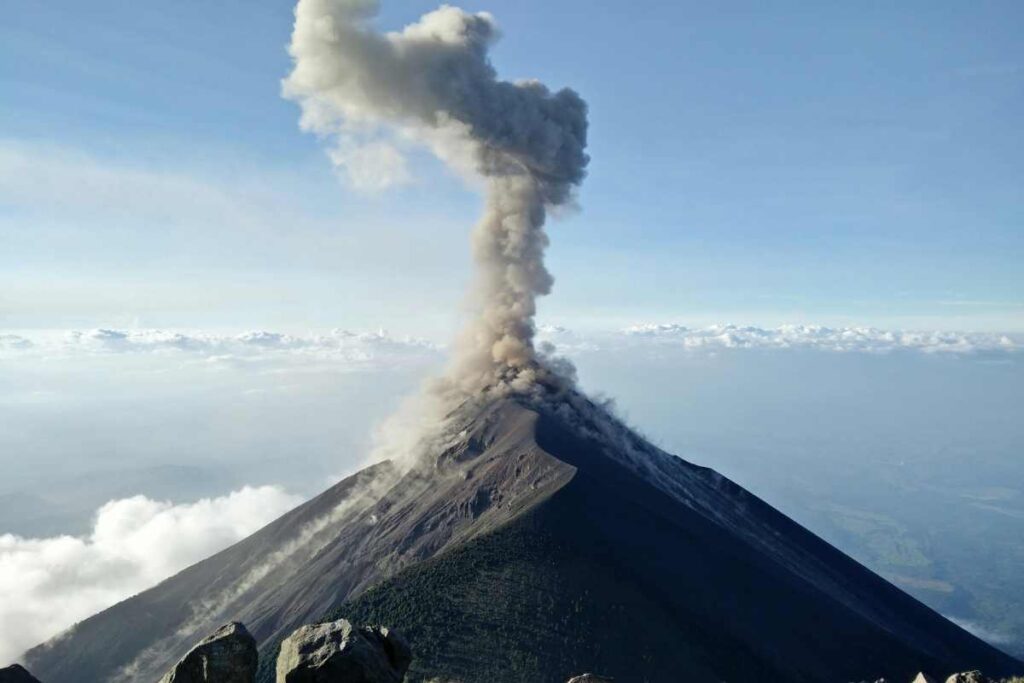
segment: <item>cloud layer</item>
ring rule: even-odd
[[[160,581],[243,538],[298,504],[301,500],[276,487],[265,486],[256,488],[246,487],[222,497],[178,505],[137,496],[108,502],[98,510],[91,534],[84,537],[62,536],[46,538],[25,538],[8,534],[0,535],[0,666],[14,660],[30,647],[52,637],[81,620]]]
[[[183,357],[198,357],[211,362],[302,361],[318,360],[353,369],[372,369],[430,360],[439,353],[439,347],[423,339],[391,336],[383,330],[375,332],[353,332],[337,329],[328,333],[299,336],[262,330],[233,334],[222,334],[197,331],[174,331],[155,329],[99,329],[0,335],[0,359],[30,356],[57,357],[126,354],[179,354]]]
[[[707,351],[756,349],[779,350],[804,350],[852,353],[886,353],[904,351],[927,353],[966,354],[1015,352],[1024,348],[1022,341],[1003,334],[935,331],[887,330],[870,327],[830,327],[811,325],[784,325],[774,328],[728,325],[693,328],[677,324],[637,324],[614,332],[579,334],[561,327],[542,327],[540,337],[569,352],[575,350],[586,351],[609,350],[625,347],[636,348],[674,348],[697,352]]]
[[[33,356],[55,356],[178,353],[214,362],[270,360],[327,360],[355,370],[441,360],[445,346],[419,337],[395,337],[384,331],[358,332],[337,329],[325,334],[295,335],[263,330],[233,334],[153,329],[101,329],[30,333],[0,333],[0,359]],[[885,353],[901,351],[954,354],[1009,353],[1024,350],[1024,341],[1017,336],[994,333],[882,329],[871,327],[832,327],[813,325],[783,325],[772,328],[726,324],[698,327],[670,324],[644,323],[618,329],[578,331],[553,324],[538,327],[538,338],[564,352],[613,350],[627,348],[674,348],[692,351],[741,350],[807,350],[850,353]]]

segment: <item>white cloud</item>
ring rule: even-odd
[[[602,333],[588,334],[583,334],[565,327],[557,325],[540,325],[537,329],[537,339],[542,343],[546,342],[555,345],[559,353],[569,353],[581,351],[599,351],[602,345],[607,345],[607,339],[602,340]]]
[[[314,361],[333,364],[337,369],[377,369],[440,361],[445,347],[423,338],[391,335],[385,331],[359,332],[337,329],[329,332],[297,335],[261,330],[234,334],[153,329],[101,329],[9,334],[0,334],[0,358],[97,356],[121,354],[180,354],[182,358],[196,358],[213,363],[287,363],[292,366]],[[695,351],[762,349],[860,353],[885,353],[901,351],[953,354],[1010,353],[1024,349],[1024,342],[1009,335],[969,332],[886,330],[870,327],[829,327],[813,325],[783,325],[775,328],[729,325],[690,327],[677,324],[638,324],[623,329],[578,331],[555,325],[540,325],[537,332],[538,341],[553,343],[560,353],[590,352],[653,348],[673,348]]]
[[[22,332],[18,334],[0,334],[0,359],[106,357],[121,355],[160,355],[188,362],[203,362],[214,368],[230,364],[246,366],[304,368],[328,367],[336,371],[365,371],[419,367],[440,362],[445,347],[422,338],[391,335],[384,331],[358,332],[336,329],[330,332],[297,335],[261,330],[237,334],[151,329],[100,329],[57,332]],[[830,327],[810,325],[785,325],[774,328],[724,325],[697,328],[674,324],[640,324],[617,330],[594,330],[583,332],[549,324],[538,327],[538,343],[553,343],[559,354],[676,349],[693,352],[711,352],[729,350],[798,350],[847,353],[880,353],[903,352],[955,355],[1004,354],[1022,351],[1024,341],[1008,335],[968,332],[886,330],[869,327]]]
[[[0,535],[0,665],[13,660],[29,648],[52,637],[81,620],[160,581],[243,538],[298,504],[300,500],[276,487],[265,486],[256,488],[246,487],[222,497],[184,504],[156,501],[140,496],[108,502],[98,510],[91,534],[85,537],[61,536],[46,538],[24,538],[9,534]]]
[[[59,357],[66,358],[128,354],[177,354],[185,360],[192,358],[215,363],[270,363],[300,365],[314,361],[331,364],[337,369],[375,369],[400,367],[439,359],[440,347],[424,339],[393,336],[382,330],[377,332],[353,332],[339,329],[323,334],[294,335],[260,330],[236,334],[223,334],[194,331],[183,332],[154,329],[103,329],[73,330],[61,333],[46,332],[0,335],[0,358],[35,357]]]
[[[31,341],[19,335],[11,334],[0,334],[0,350],[8,349],[15,350],[20,350],[29,348],[33,345]]]
[[[620,332],[632,343],[665,344],[693,350],[712,349],[800,349],[841,352],[883,353],[897,351],[914,351],[926,353],[952,353],[967,354],[985,352],[1007,352],[1021,350],[1022,344],[1006,335],[984,333],[927,331],[885,330],[869,327],[842,327],[836,328],[811,325],[784,325],[774,328],[763,328],[750,326],[718,325],[702,328],[691,328],[676,324],[642,324],[629,327]]]

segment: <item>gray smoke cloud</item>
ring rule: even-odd
[[[540,361],[534,345],[536,298],[550,292],[553,280],[543,261],[548,240],[543,228],[549,208],[570,203],[574,189],[584,179],[586,164],[587,106],[570,88],[553,92],[537,81],[500,81],[487,53],[499,36],[494,19],[487,13],[472,14],[451,6],[443,6],[398,32],[379,33],[370,26],[379,6],[374,0],[298,0],[290,51],[295,67],[283,83],[283,95],[298,102],[302,110],[301,126],[333,140],[332,160],[345,170],[353,184],[378,190],[407,177],[400,143],[424,144],[457,172],[483,179],[486,193],[485,211],[473,234],[473,253],[479,271],[474,293],[477,316],[462,337],[448,381],[466,394],[499,384],[522,390],[553,373]]]

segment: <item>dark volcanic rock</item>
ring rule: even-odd
[[[345,619],[332,622],[303,626],[282,642],[277,664],[277,683],[401,683],[412,660],[411,652],[403,639],[386,627],[355,627]]]
[[[0,670],[0,683],[41,683],[20,665],[15,664]]]
[[[255,640],[241,623],[233,622],[222,627],[216,632],[198,644],[162,678],[160,683],[253,683],[258,664],[258,654]]]
[[[990,680],[977,670],[976,670],[953,674],[947,678],[946,683],[990,683]]]

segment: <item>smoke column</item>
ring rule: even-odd
[[[548,240],[543,228],[549,208],[566,204],[586,173],[587,104],[571,89],[552,92],[540,82],[501,82],[488,58],[488,50],[498,37],[497,27],[489,13],[471,14],[450,6],[441,7],[399,32],[378,33],[370,25],[378,9],[375,0],[298,0],[290,49],[295,68],[283,83],[283,95],[300,103],[302,127],[333,140],[332,159],[347,172],[353,184],[380,189],[405,178],[404,159],[396,141],[423,144],[455,170],[483,179],[486,191],[485,213],[473,233],[473,251],[478,270],[476,317],[460,341],[448,381],[461,392],[471,394],[498,385],[524,390],[552,373],[539,362],[533,342],[536,297],[549,293],[553,280],[542,261]]]

